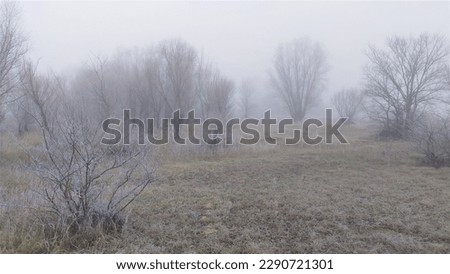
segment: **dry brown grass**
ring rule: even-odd
[[[160,153],[168,156],[162,160],[159,170],[160,179],[148,188],[133,206],[125,231],[120,235],[99,237],[88,244],[77,247],[58,245],[48,248],[42,245],[42,237],[30,237],[19,240],[11,236],[11,222],[5,225],[4,219],[0,219],[0,252],[46,252],[199,253],[450,253],[450,168],[437,169],[420,166],[408,143],[400,142],[375,142],[366,131],[353,127],[346,130],[351,141],[350,145],[291,146],[252,147],[247,149],[192,156],[187,153]],[[19,233],[29,235],[37,231],[21,232],[18,228]],[[9,174],[3,166],[0,171]]]

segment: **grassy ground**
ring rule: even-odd
[[[353,134],[349,145],[292,146],[277,146],[261,149],[257,147],[241,151],[218,154],[212,157],[168,157],[159,168],[159,180],[150,186],[134,205],[130,213],[126,230],[120,236],[104,238],[91,247],[77,250],[71,252],[204,253],[450,253],[450,168],[435,169],[418,165],[417,156],[412,151],[409,144],[401,142],[376,142],[366,134],[351,128],[359,134]],[[0,252],[24,252],[24,245],[0,244]],[[67,252],[63,249],[52,252]],[[2,239],[0,224],[0,243]]]

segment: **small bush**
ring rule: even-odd
[[[135,145],[128,145],[108,146],[101,143],[101,133],[96,126],[89,124],[89,118],[71,111],[66,111],[55,122],[55,126],[42,129],[43,143],[28,150],[30,161],[26,168],[36,177],[37,191],[44,201],[43,205],[49,214],[42,222],[51,233],[72,236],[85,234],[97,230],[104,232],[120,232],[125,222],[124,211],[149,184],[154,181],[154,174],[155,168],[149,151],[147,147]]]
[[[446,166],[450,166],[450,116],[443,118],[437,115],[433,115],[428,117],[419,123],[417,123],[412,132],[412,138],[415,143],[417,151],[423,155],[422,163],[437,168]]]

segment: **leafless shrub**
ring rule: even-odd
[[[100,143],[102,135],[98,126],[90,121],[88,116],[77,110],[75,106],[65,103],[61,108],[55,121],[51,127],[42,127],[43,144],[29,150],[31,162],[28,167],[38,179],[38,191],[45,201],[45,206],[51,214],[44,222],[56,231],[73,234],[85,232],[92,228],[99,227],[104,231],[116,231],[121,229],[124,223],[123,212],[150,183],[154,181],[154,166],[150,160],[149,151],[144,147],[131,145],[127,146],[106,146]]]
[[[425,119],[416,123],[413,131],[412,132],[412,139],[414,140],[417,150],[424,156],[423,163],[432,166],[437,167],[450,166],[450,116],[443,117],[436,115],[430,115]]]
[[[356,89],[343,89],[337,93],[332,97],[332,101],[335,108],[342,117],[348,117],[347,123],[354,123],[354,119],[361,107],[364,98],[364,94]]]

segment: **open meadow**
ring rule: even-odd
[[[450,254],[450,35],[449,31],[450,1],[377,1],[182,1],[174,3],[147,1],[0,1],[0,253],[143,254],[387,254],[419,253]],[[293,259],[269,262],[267,268],[294,269]],[[324,269],[331,261],[313,259],[305,269]],[[420,266],[425,267],[443,265],[420,259]],[[408,267],[416,268],[416,259],[409,257]],[[365,267],[370,264],[352,258],[347,262],[356,262]],[[376,266],[392,270],[376,258]],[[392,260],[400,269],[407,264]]]
[[[366,129],[353,126],[345,128],[350,144],[278,146],[263,145],[239,149],[232,148],[199,155],[162,151],[158,171],[158,180],[151,184],[127,211],[128,220],[121,234],[61,239],[49,239],[42,226],[34,224],[35,210],[22,205],[30,191],[16,161],[26,161],[26,156],[11,147],[2,147],[2,159],[0,173],[0,194],[16,208],[1,208],[0,229],[0,252],[17,253],[53,252],[126,253],[446,253],[450,252],[450,168],[435,168],[422,166],[417,155],[412,152],[410,143],[399,141],[378,141]],[[30,136],[28,143],[38,143]]]

